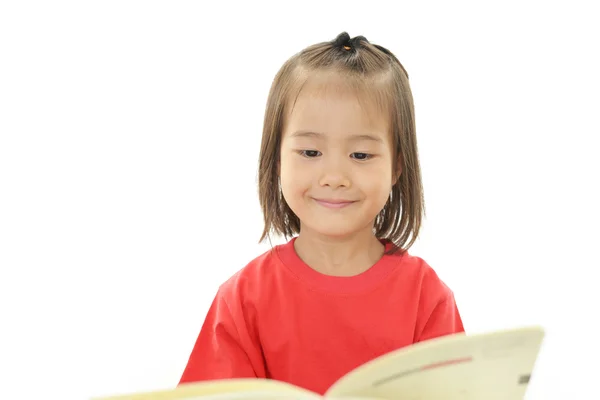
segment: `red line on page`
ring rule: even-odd
[[[461,358],[450,360],[445,361],[431,364],[421,367],[421,370],[427,370],[445,366],[463,363],[470,362],[473,360],[472,357],[464,357],[462,358]]]

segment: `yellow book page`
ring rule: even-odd
[[[204,400],[229,399],[242,399],[246,400],[257,399],[267,399],[272,398],[296,400],[312,400],[323,399],[317,394],[290,384],[273,380],[250,378],[210,381],[184,384],[172,389],[105,397],[98,397],[92,400],[189,400],[200,399]]]
[[[365,397],[378,397],[383,399],[424,400],[442,399],[447,400],[522,400],[543,340],[544,332],[539,326],[522,328],[474,335],[457,334],[422,342],[378,358],[354,370],[335,383],[326,394],[326,397],[342,398],[346,396]]]

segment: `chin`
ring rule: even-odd
[[[366,228],[363,225],[339,223],[328,223],[325,221],[313,221],[312,225],[311,223],[305,225],[308,231],[315,233],[319,235],[334,238],[339,238],[348,237],[360,232]]]

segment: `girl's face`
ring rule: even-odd
[[[355,93],[339,85],[311,81],[305,85],[287,117],[282,139],[280,162],[280,178],[283,195],[288,205],[301,221],[301,234],[311,232],[328,237],[346,237],[372,230],[374,219],[387,202],[393,183],[393,168],[398,164],[392,160],[393,153],[388,118],[376,110],[362,108]]]

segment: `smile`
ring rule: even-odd
[[[318,199],[314,199],[316,202],[322,206],[329,208],[337,209],[346,207],[356,202],[354,201],[340,200]]]

